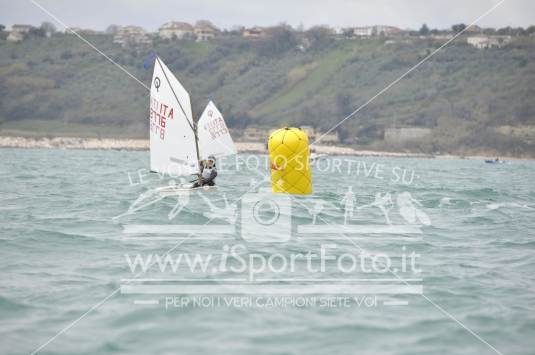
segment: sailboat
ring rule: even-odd
[[[201,172],[200,161],[210,156],[221,157],[236,154],[236,149],[228,128],[221,113],[212,101],[209,102],[199,119],[194,121],[191,105],[190,95],[187,91],[160,58],[156,55],[150,93],[150,111],[149,115],[150,129],[150,171],[175,177],[197,175],[198,179]],[[169,188],[173,190],[190,189],[192,185],[177,185]]]

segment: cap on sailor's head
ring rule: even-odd
[[[213,155],[209,155],[208,158],[208,160],[211,160],[215,162],[216,160],[215,156]]]

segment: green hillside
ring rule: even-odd
[[[230,35],[208,42],[156,40],[152,48],[125,49],[112,43],[111,35],[87,35],[86,38],[149,86],[153,67],[145,70],[144,62],[151,51],[157,53],[190,91],[195,112],[199,113],[210,98],[216,102],[232,127],[243,128],[250,126],[271,128],[283,125],[311,125],[324,132],[366,101],[444,42],[439,40],[404,37],[387,43],[387,38],[353,40],[345,39],[319,38],[305,51],[297,49],[298,39],[291,36],[276,35],[265,39],[248,39]],[[343,142],[361,148],[468,154],[482,152],[522,156],[535,156],[535,36],[524,36],[501,48],[479,50],[469,45],[461,38],[443,50],[337,129]],[[0,42],[0,129],[2,134],[13,134],[145,137],[147,130],[148,91],[73,35],[56,34],[50,38],[31,37],[19,43]],[[429,128],[431,133],[418,139],[398,141],[387,139],[386,129],[404,127]]]

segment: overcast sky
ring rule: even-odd
[[[236,25],[252,26],[257,25],[265,26],[285,22],[294,26],[302,24],[306,27],[321,24],[325,24],[335,27],[381,24],[392,25],[404,28],[419,28],[423,22],[434,28],[448,28],[455,23],[470,23],[500,0],[192,0],[186,1],[174,0],[88,0],[84,1],[68,0],[34,0],[68,25],[73,26],[103,30],[110,24],[126,25],[130,24],[139,25],[151,31],[155,30],[163,23],[171,20],[191,22],[201,19],[207,19],[221,27],[230,28]],[[490,27],[521,26],[525,27],[535,23],[535,0],[507,0],[480,23]],[[29,0],[0,0],[0,23],[9,26],[15,23],[36,25],[52,19]]]

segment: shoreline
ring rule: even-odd
[[[124,139],[102,138],[60,137],[31,137],[33,138],[18,136],[0,136],[0,148],[37,149],[55,149],[78,150],[114,150],[145,151],[149,150],[149,139]],[[349,147],[325,145],[315,145],[315,150],[316,154],[352,156],[390,157],[409,158],[427,158],[450,159],[483,159],[494,158],[494,155],[477,155],[465,156],[452,154],[436,155],[420,153],[392,152],[368,150],[359,150]],[[242,142],[238,141],[234,143],[239,153],[247,153],[268,154],[264,143],[254,142]],[[532,158],[504,157],[513,160],[522,159],[534,159]]]

